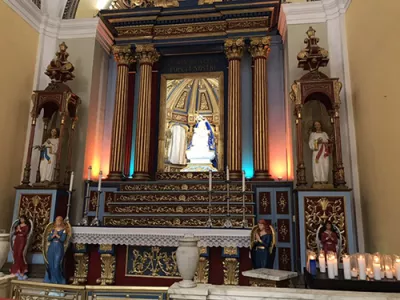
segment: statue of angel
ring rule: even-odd
[[[11,249],[13,259],[13,263],[10,269],[10,273],[17,276],[19,280],[25,280],[28,278],[26,274],[28,271],[28,265],[26,259],[27,252],[30,245],[32,235],[34,228],[33,221],[29,219],[23,215],[14,221],[11,227],[10,233]]]
[[[46,268],[46,272],[44,280],[45,283],[60,284],[66,284],[66,280],[64,274],[64,270],[63,266],[64,262],[64,255],[67,250],[72,233],[72,229],[70,223],[66,221],[60,216],[58,216],[53,223],[48,224],[45,229],[43,236],[43,255],[45,263]]]

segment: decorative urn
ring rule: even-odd
[[[192,235],[185,235],[184,238],[179,241],[179,246],[176,252],[177,263],[178,269],[183,280],[179,282],[179,285],[184,288],[191,288],[196,286],[196,284],[193,280],[198,264],[200,252],[198,246],[198,240]]]
[[[9,250],[10,248],[10,240],[9,242],[10,237],[8,233],[0,233],[0,269],[3,267],[7,259]],[[0,272],[0,277],[4,276],[4,274]]]

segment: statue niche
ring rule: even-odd
[[[312,188],[322,189],[341,188],[347,188],[346,186],[342,156],[340,128],[340,93],[342,85],[337,78],[330,78],[321,72],[318,68],[327,66],[329,60],[327,51],[318,46],[319,39],[315,35],[315,30],[310,26],[305,41],[306,46],[298,55],[298,67],[309,72],[292,84],[290,97],[294,105],[294,111],[296,127],[297,158],[296,183],[299,189],[307,187],[307,178],[313,178]]]

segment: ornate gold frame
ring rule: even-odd
[[[167,80],[190,78],[195,78],[194,79],[207,77],[211,78],[217,78],[219,82],[219,87],[220,99],[219,103],[220,115],[220,121],[224,121],[224,76],[223,72],[205,72],[201,73],[161,74],[160,95],[160,106],[159,123],[158,146],[157,168],[157,172],[164,172],[164,153],[165,143],[166,109],[166,94]],[[218,147],[218,169],[223,171],[224,165],[224,124],[221,124],[219,128]]]

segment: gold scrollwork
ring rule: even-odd
[[[209,259],[206,257],[200,257],[199,260],[198,267],[195,276],[195,282],[203,284],[207,284],[209,279]]]
[[[285,208],[287,204],[287,202],[286,197],[285,199],[283,192],[282,194],[281,192],[280,197],[278,201],[278,204],[280,208],[280,211],[283,212],[285,211]]]
[[[195,191],[208,191],[208,184],[184,184],[179,183],[175,184],[121,184],[121,191],[181,191],[188,191],[186,190]],[[242,192],[242,186],[241,182],[234,183],[231,184],[230,189],[231,192]],[[226,191],[226,184],[213,184],[213,191]],[[245,189],[250,192],[252,188],[251,184],[246,184]],[[203,179],[209,179],[206,175]],[[173,180],[179,180],[177,179],[170,179]]]
[[[194,180],[203,180],[208,179],[209,174],[206,172],[198,172],[194,173],[186,172],[159,172],[156,174],[157,180],[183,180],[187,179]],[[224,175],[225,176],[223,172],[213,172],[212,177],[215,180],[220,180],[224,179]]]
[[[154,30],[154,34],[156,37],[163,36],[179,35],[188,34],[208,33],[221,32],[225,32],[227,25],[225,21],[218,21],[220,22],[197,23],[199,24],[193,23],[187,24],[171,25],[167,25],[155,26]]]
[[[184,205],[186,206],[166,205],[161,206],[159,205],[124,205],[118,204],[116,205],[110,205],[109,208],[110,213],[123,214],[132,214],[130,213],[139,214],[171,214],[175,213],[184,214],[209,214],[209,208],[207,204],[201,205]],[[227,209],[226,205],[213,205],[211,208],[211,214],[227,214]],[[230,213],[235,214],[239,214],[243,212],[243,208],[242,205],[231,205],[230,209]],[[246,213],[252,213],[252,207],[246,207]]]
[[[225,247],[224,250],[224,254],[230,256],[237,255],[238,253],[238,248],[236,247]]]
[[[268,208],[270,203],[269,204],[269,200],[266,193],[264,193],[262,198],[261,200],[261,204],[264,210],[264,211]]]
[[[109,244],[101,244],[99,247],[99,251],[108,252],[112,251],[113,250],[113,246]]]
[[[239,283],[239,263],[238,259],[234,258],[225,258],[223,262],[224,282],[225,285],[238,285]]]
[[[84,251],[86,248],[85,244],[77,243],[74,245],[75,249],[75,250],[80,251]]]
[[[149,194],[151,193],[143,194],[128,194],[118,193],[115,198],[115,202],[110,201],[106,204],[111,210],[111,206],[115,205],[119,202],[136,202],[134,203],[143,202],[209,202],[208,193],[200,194],[183,194],[179,195],[175,194],[168,194],[167,192],[162,194]],[[216,194],[212,195],[212,202],[226,202],[226,195],[222,194]],[[241,195],[236,195],[234,194],[230,197],[231,203],[237,202],[241,204],[243,200]],[[253,202],[252,195],[245,195],[245,202]]]
[[[69,280],[71,280],[73,285],[77,285],[86,283],[88,274],[88,265],[89,259],[87,254],[83,253],[75,253],[74,256],[75,261],[75,265],[74,276]]]
[[[116,261],[115,257],[111,254],[101,254],[100,258],[101,260],[101,277],[96,280],[96,283],[102,285],[111,285],[114,283],[115,275],[115,267]]]
[[[152,26],[136,26],[132,27],[117,27],[116,29],[118,33],[118,36],[122,37],[131,36],[147,36],[152,35]]]

